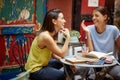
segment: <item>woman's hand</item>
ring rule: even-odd
[[[84,19],[81,23],[81,25],[84,31],[88,33],[89,31],[89,30],[84,23],[85,21]]]
[[[88,28],[88,26],[87,28],[85,24],[84,23],[84,19],[81,24],[81,25],[83,29],[86,33],[87,37],[86,43],[89,48],[89,51],[93,51],[94,49],[92,39],[91,41],[90,30]],[[86,52],[82,52],[85,53],[86,55]]]
[[[63,28],[59,31],[61,32],[68,38],[70,38],[70,34],[68,29],[67,28]]]
[[[90,52],[83,50],[82,50],[82,54],[84,55],[86,55]]]

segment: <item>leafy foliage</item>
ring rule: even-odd
[[[70,36],[73,37],[75,36],[80,37],[80,33],[78,31],[74,30],[73,30],[71,31],[70,32]]]

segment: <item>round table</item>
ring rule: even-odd
[[[74,64],[67,61],[66,60],[65,58],[59,60],[63,63],[65,71],[69,79],[70,80],[72,80],[69,75],[64,64],[71,65],[71,66],[75,66],[84,67],[93,68],[97,79],[98,77],[96,74],[95,68],[103,68],[101,69],[105,68],[104,71],[104,76],[103,76],[100,78],[104,77],[108,70],[106,69],[109,67],[116,65],[117,63],[116,59],[113,60],[113,63],[109,64],[97,65],[90,64],[86,63],[74,63]],[[85,77],[85,76],[81,78],[83,79],[87,77]],[[72,56],[67,56],[70,57]]]

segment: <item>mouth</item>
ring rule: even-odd
[[[99,23],[95,20],[92,22],[95,24]]]
[[[64,28],[65,25],[64,24],[60,27],[63,28]]]
[[[98,22],[96,21],[98,20],[93,20],[94,23]]]
[[[63,27],[59,28],[62,30],[65,28]]]

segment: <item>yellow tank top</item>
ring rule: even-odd
[[[38,42],[38,36],[36,36],[32,43],[28,58],[28,59],[25,65],[25,69],[31,71],[29,72],[34,72],[40,69],[45,66],[47,66],[49,61],[51,58],[51,51],[46,48],[42,49],[38,47],[37,40]]]

